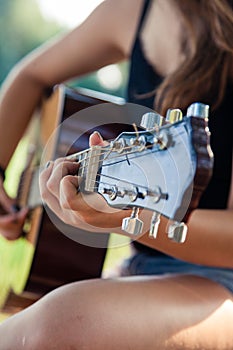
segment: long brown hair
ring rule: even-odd
[[[184,35],[181,45],[181,49],[185,56],[182,66],[173,73],[165,78],[163,82],[156,91],[155,105],[155,109],[163,115],[168,108],[179,108],[184,109],[194,101],[198,101],[210,104],[212,109],[216,108],[220,104],[223,99],[229,77],[232,79],[233,63],[233,0],[173,0],[180,12]]]

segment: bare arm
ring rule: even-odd
[[[89,17],[84,23],[62,37],[56,38],[45,44],[30,54],[15,66],[2,86],[0,100],[0,167],[6,168],[12,155],[28,124],[34,111],[40,102],[46,88],[95,70],[108,64],[117,62],[127,58],[130,51],[139,14],[142,0],[105,0]],[[12,205],[15,201],[8,197],[4,190],[2,178],[0,176],[0,204],[9,214],[0,217],[0,233],[9,239],[13,239],[19,236],[27,211],[23,209],[15,214]]]
[[[45,88],[65,81],[95,70],[108,64],[116,62],[127,58],[133,38],[139,12],[141,4],[141,0],[136,2],[132,0],[127,1],[123,0],[116,1],[112,0],[106,0],[95,10],[83,24],[64,36],[47,43],[30,54],[17,65],[12,71],[2,88],[0,104],[0,138],[1,142],[0,153],[0,166],[6,167],[13,152],[27,125],[35,108],[39,103]]]
[[[144,244],[180,259],[190,262],[200,264],[223,267],[229,267],[233,268],[233,258],[232,254],[233,250],[233,237],[232,233],[233,221],[233,210],[209,210],[202,209],[198,210],[194,210],[188,222],[188,234],[185,243],[179,244],[170,241],[165,233],[168,222],[169,221],[162,217],[159,233],[156,240],[151,240],[146,234],[138,240]],[[149,216],[147,212],[146,216]]]

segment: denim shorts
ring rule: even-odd
[[[144,252],[140,252],[125,261],[122,270],[122,275],[148,275],[181,274],[186,274],[198,276],[207,278],[220,284],[226,288],[233,294],[233,269],[210,267],[188,263],[178,259],[176,259],[166,255],[158,256],[153,256]]]

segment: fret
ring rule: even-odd
[[[90,192],[94,192],[96,187],[96,180],[98,175],[98,171],[102,163],[103,157],[102,147],[98,146],[93,146],[95,147],[90,148],[88,152],[88,155],[84,163],[83,170],[85,179],[85,183],[84,190]]]
[[[103,148],[99,146],[94,146],[88,149],[69,156],[68,158],[76,161],[80,163],[80,167],[78,173],[78,175],[84,179],[84,190],[90,192],[94,192],[96,187],[96,179],[98,175],[98,170],[100,167],[102,163],[104,156],[105,152],[102,152]]]

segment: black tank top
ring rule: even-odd
[[[219,107],[214,111],[210,113],[209,126],[211,133],[211,145],[214,155],[214,166],[212,178],[199,203],[199,208],[218,209],[226,209],[230,189],[232,165],[233,137],[233,84],[229,82],[224,99]],[[154,96],[142,99],[140,95],[153,91],[162,81],[162,77],[156,73],[152,66],[148,62],[145,57],[142,48],[140,38],[140,33],[145,16],[150,5],[150,0],[145,0],[141,17],[139,22],[131,55],[129,80],[128,85],[128,101],[146,106],[153,109]],[[151,254],[163,254],[136,242],[134,242],[135,247],[141,251],[145,251]]]

